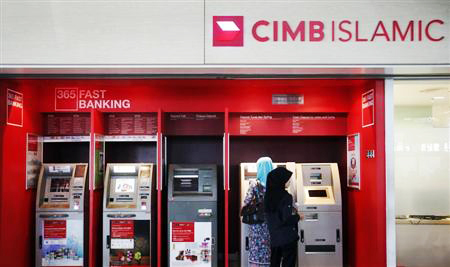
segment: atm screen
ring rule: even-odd
[[[198,178],[190,178],[184,177],[182,178],[174,178],[174,192],[197,192],[198,190]]]
[[[316,180],[322,180],[322,173],[311,173],[310,178]]]
[[[131,193],[135,192],[135,179],[125,179],[121,178],[119,179],[115,179],[115,193]]]
[[[70,184],[70,177],[68,178],[52,178],[50,184],[50,192],[69,192]]]
[[[325,190],[309,190],[308,189],[309,197],[327,197],[327,191]]]

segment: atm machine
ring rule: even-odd
[[[104,184],[103,219],[103,267],[130,266],[151,266],[151,219],[153,190],[154,164],[132,163],[124,164],[107,164]]]
[[[82,266],[87,263],[85,242],[86,237],[84,233],[85,223],[86,217],[84,213],[88,210],[85,207],[86,185],[88,164],[80,163],[75,164],[43,164],[41,168],[40,173],[37,190],[36,203],[36,266]]]
[[[168,248],[169,266],[193,266],[216,267],[218,263],[217,254],[217,165],[197,165],[187,164],[177,165],[173,164],[169,166],[168,189],[168,233],[169,237]]]
[[[240,193],[240,211],[244,205],[244,200],[248,190],[250,182],[256,180],[257,176],[257,172],[256,163],[240,163]],[[247,228],[250,226],[241,222],[241,229],[240,227],[241,235],[241,240],[240,249],[241,247],[240,257],[241,267],[245,267],[248,266],[249,237],[248,236],[249,229]],[[295,171],[296,173],[296,164],[293,162],[289,162],[285,163],[274,163],[274,168],[279,167],[284,167],[289,170],[293,173],[289,184],[288,191],[293,197],[294,204],[296,201],[296,196],[297,194],[296,185],[297,187]]]
[[[340,180],[338,166],[336,163],[316,163],[312,164],[297,164],[297,206],[300,212],[304,213],[304,219],[299,222],[299,234],[300,238],[298,248],[299,267],[339,267],[343,266],[342,224],[342,206]]]

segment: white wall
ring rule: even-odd
[[[394,123],[395,131],[395,177],[396,199],[396,215],[420,214],[443,215],[450,215],[450,159],[449,154],[450,128],[435,128],[432,124],[432,106],[422,107],[419,106],[415,107],[395,107],[395,119]]]

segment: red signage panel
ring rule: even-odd
[[[194,222],[172,222],[172,242],[194,242],[195,240],[195,232],[194,230],[195,226]]]
[[[44,120],[44,127],[45,135],[54,136],[67,136],[86,135],[90,134],[90,113],[46,113]]]
[[[156,113],[109,113],[105,115],[106,129],[106,134],[109,135],[156,135],[157,131],[157,117]]]
[[[346,135],[347,127],[347,119],[345,114],[303,114],[281,113],[235,113],[230,115],[230,135],[269,136],[339,136]]]
[[[6,121],[8,125],[10,125],[22,127],[23,125],[23,94],[10,89],[7,89],[7,109],[6,113],[7,119]]]
[[[132,220],[111,220],[111,238],[121,238],[130,239],[134,238],[134,221]]]
[[[224,113],[167,113],[165,122],[166,124],[165,130],[165,134],[170,135],[224,135]]]
[[[44,223],[44,237],[45,239],[52,238],[58,238],[56,239],[66,238],[67,228],[66,224],[66,220],[45,220]]]

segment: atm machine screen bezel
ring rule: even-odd
[[[74,170],[72,164],[64,164],[58,165],[48,165],[44,170],[44,182],[45,190],[40,203],[40,208],[70,208],[70,195],[72,190],[71,188],[72,186],[71,181],[73,176]],[[68,181],[68,187],[67,191],[58,192],[56,191],[52,192],[52,184],[57,180],[64,180]],[[51,170],[55,168],[57,170]],[[68,169],[65,171],[62,169]],[[57,171],[61,170],[63,171]]]
[[[172,194],[174,197],[181,196],[213,196],[214,194],[213,189],[213,182],[209,186],[209,190],[205,190],[208,185],[201,183],[202,173],[206,171],[209,172],[213,169],[205,168],[176,168],[173,170],[172,189]],[[181,179],[189,179],[192,181],[196,180],[196,182],[191,186],[190,190],[177,190],[177,185],[180,184],[175,181]],[[183,172],[190,172],[190,174],[183,174]],[[214,177],[209,177],[212,179]]]

